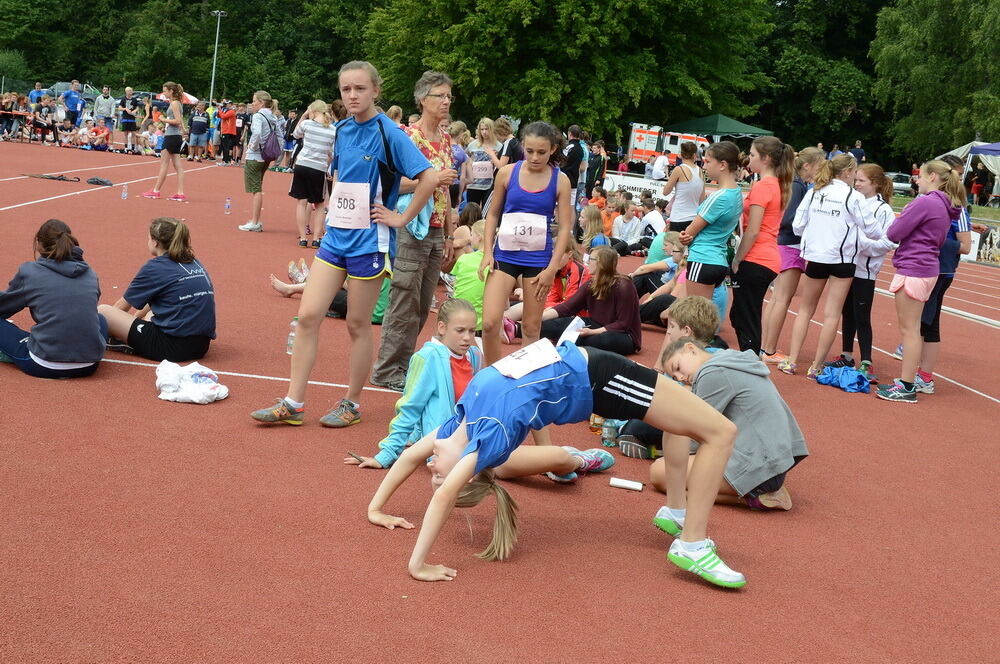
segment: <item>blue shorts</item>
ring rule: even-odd
[[[284,143],[284,151],[293,151],[295,148],[295,141],[293,140],[286,140]]]
[[[364,280],[370,280],[381,276],[385,273],[392,277],[392,265],[388,253],[372,253],[346,257],[334,253],[322,245],[316,252],[316,259],[332,267],[346,272],[349,278]]]
[[[207,144],[208,137],[207,133],[203,134],[195,134],[191,133],[193,134],[189,134],[188,141],[188,146],[193,147],[206,146]]]

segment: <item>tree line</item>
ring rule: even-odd
[[[546,119],[564,127],[573,122],[613,141],[627,135],[629,121],[662,125],[719,112],[771,130],[797,147],[823,141],[827,148],[861,138],[872,155],[884,162],[919,160],[975,138],[1000,139],[1000,31],[1000,3],[990,0],[893,0],[666,0],[550,2],[539,0],[63,0],[0,0],[0,75],[48,83],[69,79],[154,91],[166,80],[176,80],[197,96],[208,96],[216,26],[212,10],[226,10],[220,29],[215,96],[247,100],[254,89],[267,89],[288,108],[335,97],[337,69],[353,58],[373,61],[386,81],[383,100],[413,110],[412,83],[429,67],[446,71],[455,81],[454,116],[473,123],[480,115]]]

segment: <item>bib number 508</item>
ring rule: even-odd
[[[342,210],[354,210],[356,203],[355,199],[349,198],[338,197],[336,200],[336,208]]]

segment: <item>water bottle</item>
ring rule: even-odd
[[[298,323],[298,317],[296,316],[291,320],[289,333],[287,339],[286,352],[289,356],[293,354],[293,349]]]
[[[128,197],[128,185],[126,184],[122,186],[121,197],[122,200],[126,200]]]
[[[224,209],[224,214],[230,215],[232,207],[231,197],[227,197],[225,200]]]
[[[616,447],[619,433],[621,428],[626,422],[622,420],[610,419],[604,419],[601,429],[602,445],[606,447]]]

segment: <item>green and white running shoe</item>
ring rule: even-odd
[[[684,519],[675,517],[667,506],[663,506],[657,512],[652,521],[654,526],[666,533],[675,537],[681,533],[684,525]]]
[[[706,546],[693,552],[689,552],[685,550],[679,538],[673,542],[667,554],[667,558],[677,566],[693,573],[715,585],[728,588],[741,588],[747,583],[744,575],[729,568],[717,554],[714,542],[710,539],[705,540]]]

